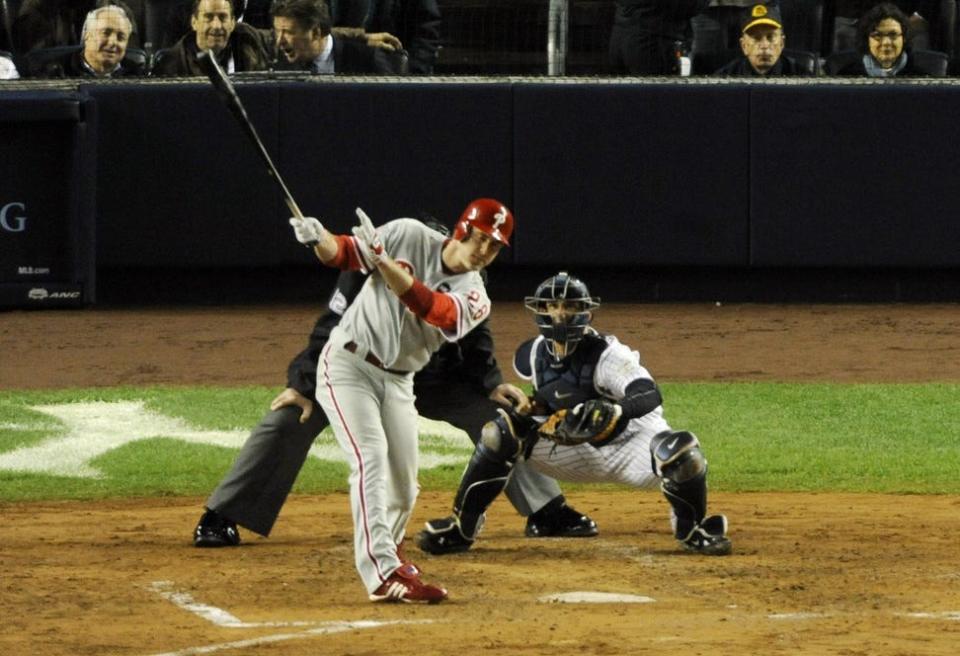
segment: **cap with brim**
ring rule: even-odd
[[[756,26],[761,25],[768,25],[777,28],[782,28],[780,12],[777,6],[769,6],[761,4],[755,5],[747,12],[743,22],[742,32],[744,33]]]

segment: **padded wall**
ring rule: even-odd
[[[704,86],[585,84],[562,85],[520,84],[514,88],[515,106],[514,152],[516,173],[517,261],[526,264],[625,266],[666,265],[744,265],[748,264],[749,172],[749,96],[741,90]]]
[[[751,265],[787,267],[838,266],[929,267],[960,266],[960,196],[957,192],[956,173],[960,168],[960,88],[952,86],[886,85],[878,86],[820,86],[811,90],[794,87],[750,87]]]

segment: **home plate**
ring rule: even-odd
[[[645,596],[629,594],[598,592],[590,591],[579,591],[541,596],[538,600],[539,602],[552,603],[653,603],[655,599]]]

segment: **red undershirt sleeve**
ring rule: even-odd
[[[430,290],[420,281],[414,278],[414,282],[410,289],[400,296],[400,300],[415,314],[429,323],[448,332],[455,332],[458,324],[458,308],[456,302],[447,294]]]
[[[343,270],[365,270],[364,264],[361,258],[353,238],[347,235],[333,235],[338,245],[338,249],[333,259],[325,263],[329,266]]]

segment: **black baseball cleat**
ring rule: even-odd
[[[524,534],[528,537],[592,537],[598,535],[599,531],[595,521],[567,505],[564,498],[560,496],[552,500],[545,506],[528,517]]]
[[[237,546],[240,542],[240,537],[236,524],[213,510],[206,509],[194,531],[194,546],[203,548]]]
[[[694,528],[686,539],[680,541],[683,547],[688,551],[705,555],[729,555],[732,550],[732,544],[726,535],[727,529],[727,518],[722,515],[715,515],[704,519]]]
[[[436,555],[466,552],[475,540],[466,538],[463,534],[457,517],[452,515],[446,518],[427,521],[424,530],[420,531],[416,537],[417,544],[422,551]]]

